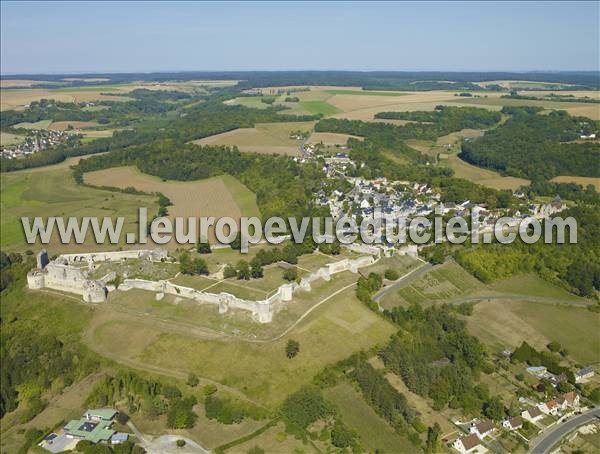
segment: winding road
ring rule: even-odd
[[[542,435],[535,439],[530,444],[530,452],[533,454],[545,454],[550,452],[553,446],[555,446],[560,440],[579,427],[592,422],[595,420],[600,422],[600,408],[595,408],[573,417],[561,423],[559,423],[549,430],[545,431]]]

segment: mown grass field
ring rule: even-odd
[[[123,189],[127,187],[133,187],[138,190],[149,193],[160,192],[170,199],[173,205],[168,207],[169,217],[173,222],[176,217],[188,218],[193,217],[199,218],[213,216],[217,219],[221,217],[229,216],[237,220],[242,216],[258,216],[259,212],[255,199],[255,195],[239,182],[232,177],[225,178],[219,177],[189,182],[164,181],[160,178],[144,174],[132,167],[121,167],[108,169],[87,173],[84,178],[87,184],[99,187],[115,187]],[[209,233],[209,241],[215,243],[214,229],[210,228]],[[173,249],[178,246],[174,237],[168,246]],[[239,198],[240,204],[236,203]]]
[[[80,218],[84,216],[107,217],[124,216],[123,234],[119,245],[97,245],[89,234],[84,244],[79,245],[74,242],[67,244],[61,244],[56,232],[52,235],[50,244],[46,246],[51,254],[81,251],[116,250],[119,246],[131,248],[135,245],[125,245],[125,232],[138,232],[137,215],[138,207],[146,207],[149,213],[155,213],[158,208],[156,197],[127,194],[80,186],[76,184],[67,165],[73,164],[76,159],[46,168],[40,168],[29,171],[10,173],[2,173],[0,177],[2,197],[1,208],[1,227],[0,240],[3,250],[12,251],[36,250],[43,246],[39,243],[27,245],[20,218],[41,216],[45,218],[52,216],[65,217],[74,216]]]
[[[344,382],[324,391],[325,398],[334,403],[340,411],[343,422],[351,429],[357,432],[360,437],[361,444],[370,452],[378,450],[385,452],[413,452],[417,449],[405,438],[396,433],[385,420],[376,413],[364,400],[361,393],[348,383]]]

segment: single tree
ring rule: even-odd
[[[294,268],[289,268],[284,271],[283,276],[284,279],[291,282],[296,280],[298,276],[297,270]]]
[[[237,264],[237,278],[240,280],[249,280],[251,276],[250,268],[248,262],[244,260],[240,260]]]
[[[189,386],[194,387],[198,385],[199,383],[199,379],[195,374],[191,373],[188,376],[187,383]]]
[[[212,251],[209,243],[207,242],[200,242],[200,240],[197,244],[197,252],[203,254],[210,254]]]
[[[287,343],[286,348],[286,356],[290,359],[294,357],[299,353],[300,345],[298,341],[293,340],[289,340]]]
[[[235,268],[231,265],[228,265],[224,268],[223,273],[225,279],[232,278],[237,276],[237,272]]]

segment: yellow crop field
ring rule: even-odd
[[[119,101],[126,101],[132,99],[121,96],[116,96],[105,94],[106,90],[100,87],[96,90],[90,90],[88,86],[85,90],[80,90],[76,89],[70,90],[61,89],[57,90],[53,89],[39,89],[35,88],[31,89],[3,89],[0,93],[0,108],[2,111],[16,109],[21,109],[32,102],[44,99],[51,99],[62,102],[89,102],[102,100]]]
[[[557,176],[551,180],[552,182],[563,183],[575,183],[581,185],[585,187],[589,185],[595,186],[596,190],[600,192],[600,178],[589,177],[569,176]]]
[[[327,146],[346,145],[349,138],[363,140],[362,137],[345,134],[337,133],[313,132],[306,142],[311,143],[322,143]]]
[[[438,104],[456,99],[454,92],[438,91],[425,92],[405,93],[401,96],[394,95],[384,96],[354,95],[346,95],[342,94],[334,96],[326,101],[344,112],[332,116],[335,118],[345,118],[354,120],[373,121],[375,114],[384,111],[404,111],[433,110]],[[392,122],[386,119],[385,122]]]
[[[213,216],[217,218],[228,216],[238,220],[242,215],[251,216],[258,215],[259,211],[255,201],[255,196],[244,186],[232,177],[227,176],[189,182],[165,181],[157,177],[144,174],[132,167],[121,167],[96,171],[85,174],[85,182],[90,185],[101,187],[115,187],[123,189],[127,187],[133,187],[137,190],[151,193],[160,192],[170,199],[173,205],[168,207],[169,217],[172,221],[177,217],[187,218],[194,217]],[[209,232],[209,240],[215,241],[214,234],[211,228]],[[178,245],[174,240],[168,246],[175,249]]]

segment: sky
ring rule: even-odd
[[[331,2],[327,3],[307,2],[292,3],[260,2],[227,3],[161,2],[18,2],[1,0],[1,41],[0,72],[6,74],[145,72],[194,70],[203,71],[243,70],[423,70],[468,71],[600,70],[599,2],[451,2],[391,3]]]

